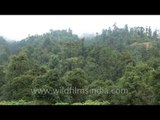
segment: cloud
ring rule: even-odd
[[[122,27],[126,24],[130,25],[129,26],[129,27],[140,26],[146,27],[147,26],[151,26],[151,28],[155,29],[160,27],[160,15],[109,15],[0,15],[0,35],[3,36],[7,37],[9,39],[20,40],[26,38],[29,34],[31,35],[38,34],[42,34],[47,32],[51,29],[55,30],[60,29],[66,29],[71,28],[73,32],[73,33],[81,35],[84,33],[94,33],[99,32],[99,34],[102,30],[112,26],[116,21],[118,27]]]

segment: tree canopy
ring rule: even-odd
[[[65,103],[70,104],[87,104],[97,100],[97,104],[114,104],[137,105],[160,104],[160,91],[159,93],[160,85],[160,42],[158,30],[152,30],[150,26],[145,28],[140,26],[131,28],[127,25],[122,28],[118,28],[115,23],[113,26],[102,30],[102,33],[89,38],[88,37],[80,38],[73,33],[71,29],[65,30],[50,30],[49,32],[42,35],[34,35],[17,42],[11,42],[6,40],[2,37],[0,37],[0,100],[12,101],[14,100],[21,101],[19,100],[32,101],[40,101],[47,102],[50,104],[61,104]],[[74,89],[81,90],[81,93],[75,93]],[[101,90],[97,93],[90,90]],[[127,91],[122,93],[122,89]]]

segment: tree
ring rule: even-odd
[[[150,26],[148,31],[149,37],[152,37],[152,31]]]
[[[35,92],[34,94],[34,98],[40,100],[45,100],[51,102],[58,102],[59,98],[58,94],[54,94],[54,92],[52,95],[52,90],[57,88],[58,86],[59,88],[59,84],[60,84],[58,80],[59,80],[59,76],[57,72],[58,71],[56,71],[52,70],[48,71],[45,75],[37,77],[33,82],[33,92],[34,90],[35,89],[37,89],[42,92]]]
[[[32,35],[18,42],[7,41],[2,37],[0,37],[0,100],[18,100],[23,99],[27,101],[41,101],[50,104],[62,103],[63,102],[70,104],[81,102],[84,105],[99,100],[98,102],[108,101],[111,104],[126,104],[133,105],[160,104],[159,82],[160,64],[160,44],[158,30],[153,31],[149,26],[145,28],[141,26],[133,27],[129,28],[127,24],[123,28],[118,28],[115,23],[112,28],[103,29],[101,33],[97,34],[96,36],[81,38],[74,34],[70,28],[66,30],[51,30],[48,32],[41,35]],[[127,90],[125,94],[120,93],[92,94],[88,94],[87,91],[91,89],[99,89],[99,88],[108,90],[108,92],[114,90]]]
[[[8,83],[8,88],[10,95],[8,99],[13,100],[19,100],[23,99],[28,100],[32,100],[31,85],[34,78],[33,76],[29,75],[22,75],[18,77],[15,77],[12,81]]]
[[[5,79],[5,75],[3,66],[0,66],[0,88],[4,83]]]
[[[6,83],[5,79],[5,75],[3,66],[0,66],[0,98],[1,100],[2,92],[2,86],[5,85],[5,81]]]
[[[79,68],[77,68],[73,70],[68,72],[64,75],[64,79],[70,84],[72,90],[71,93],[72,98],[72,102],[81,102],[85,100],[85,91],[87,83],[87,80],[85,78],[85,74],[83,70]]]
[[[88,87],[88,91],[90,92],[87,98],[87,99],[92,100],[106,101],[110,102],[108,101],[112,101],[112,95],[111,91],[114,87],[114,83],[110,80],[104,80],[106,81],[102,80],[96,80],[92,82]]]
[[[27,52],[20,52],[22,53],[18,53],[20,54],[16,56],[12,56],[6,70],[6,79],[9,80],[13,80],[13,78],[17,77],[23,74],[28,71],[30,66],[28,60],[29,62],[27,54],[25,53]]]
[[[126,29],[124,30],[128,33],[129,32],[128,27],[128,25],[126,24],[124,29]]]
[[[155,71],[153,73],[153,78],[151,84],[152,85],[155,96],[155,104],[160,104],[160,67]]]
[[[52,69],[56,68],[56,67],[59,63],[60,60],[59,59],[58,55],[53,54],[50,59],[49,62],[49,67]]]
[[[153,33],[153,38],[157,40],[158,34],[157,35],[157,31],[156,29]]]
[[[27,81],[29,78],[25,76],[23,76],[29,69],[30,66],[28,60],[29,62],[26,52],[22,51],[24,52],[20,52],[19,55],[15,56],[17,55],[11,57],[10,61],[5,70],[5,73],[6,83],[3,88],[4,89],[2,90],[7,92],[4,92],[4,93],[8,92],[6,93],[9,95],[4,95],[4,94],[1,96],[6,96],[2,98],[11,99],[18,99],[22,97],[21,96],[22,95],[23,96],[24,94],[23,92],[20,96],[19,93],[20,92],[22,92],[22,88],[23,90],[25,86],[28,86],[25,81]],[[20,97],[15,97],[15,95],[13,95],[14,94],[18,95]],[[31,84],[30,82],[29,86]],[[18,92],[16,90],[20,91]],[[19,82],[16,82],[17,81]],[[20,84],[22,85],[19,85]]]
[[[139,63],[135,66],[131,65],[132,64],[127,65],[127,67],[124,76],[118,80],[117,85],[119,89],[122,88],[127,90],[128,92],[126,94],[120,95],[115,95],[116,97],[114,99],[114,103],[119,104],[139,105],[141,105],[154,104],[154,95],[151,85],[150,87],[150,82],[152,78],[152,74],[153,69],[148,66],[146,66],[148,65],[143,63]]]
[[[63,94],[59,92],[61,88],[66,88],[68,85],[66,81],[61,79],[60,76],[60,74],[58,70],[57,69],[54,69],[50,70],[45,74],[41,76],[35,78],[32,85],[33,87],[33,93],[34,93],[33,95],[34,99],[39,100],[41,100],[53,103],[62,102],[70,102],[70,96]]]

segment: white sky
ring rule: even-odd
[[[97,33],[95,32],[101,33],[102,29],[107,29],[108,27],[112,27],[112,25],[116,22],[118,27],[123,27],[126,23],[130,27],[141,26],[145,27],[150,25],[152,29],[160,29],[160,15],[0,15],[0,36],[2,36],[9,39],[16,40],[20,40],[26,38],[29,34],[31,35],[38,34],[42,34],[47,32],[51,29],[55,30],[60,29],[66,29],[71,28],[73,32],[73,33],[81,35],[81,34],[86,33]]]

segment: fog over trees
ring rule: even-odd
[[[20,41],[7,41],[4,37],[0,37],[0,104],[43,104],[60,105],[64,104],[75,105],[151,105],[160,104],[160,39],[158,30],[154,30],[149,27],[142,27],[140,26],[130,27],[126,24],[123,28],[119,28],[115,23],[113,26],[103,29],[101,33],[94,34],[90,33],[86,33],[80,37],[72,32],[72,29],[56,30],[50,30],[49,32],[39,35],[31,35]]]

